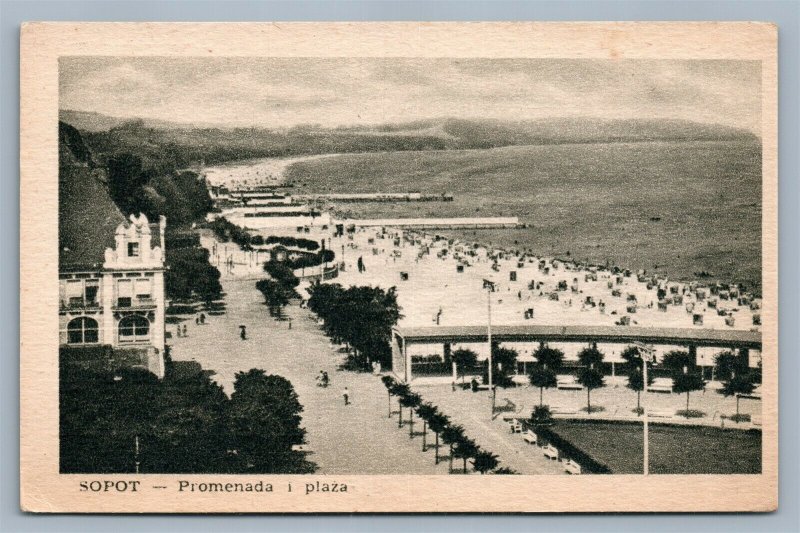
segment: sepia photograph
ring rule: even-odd
[[[57,245],[58,304],[49,311],[57,322],[57,471],[88,493],[119,492],[121,480],[186,495],[287,491],[276,475],[300,476],[287,490],[310,494],[353,492],[352,476],[389,476],[404,480],[475,478],[471,486],[534,475],[540,491],[558,477],[617,479],[757,479],[765,472],[765,419],[777,420],[762,407],[762,395],[775,397],[777,354],[774,337],[762,338],[762,327],[774,332],[774,266],[765,274],[765,242],[777,231],[765,217],[766,158],[765,95],[763,61],[749,58],[606,56],[292,56],[103,52],[57,56]],[[171,475],[171,483],[149,483],[144,475]]]

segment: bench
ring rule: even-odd
[[[562,390],[582,390],[583,386],[576,381],[575,377],[570,375],[571,376],[557,376],[557,389]]]
[[[762,387],[758,386],[751,393],[745,394],[739,394],[738,397],[743,399],[747,399],[760,400],[762,399],[761,388]]]
[[[310,451],[306,446],[305,444],[294,444],[296,445],[292,445],[291,450],[294,452],[309,453]]]
[[[582,474],[582,470],[580,465],[576,462],[570,459],[568,459],[564,464],[564,469],[568,474],[578,475]]]
[[[673,389],[673,380],[670,378],[655,378],[652,384],[648,385],[647,392],[655,392],[672,393]]]
[[[750,425],[750,429],[761,429],[762,427],[762,419],[760,415],[753,415],[751,416]]]
[[[551,406],[550,409],[552,415],[573,415],[578,414],[578,409],[574,408],[561,407],[555,406]]]
[[[556,448],[551,445],[548,445],[543,448],[543,453],[546,458],[553,460],[557,460],[559,456],[559,452],[557,448]]]
[[[536,445],[538,441],[537,436],[534,432],[529,429],[523,435],[523,440],[529,444],[534,445]]]
[[[653,418],[671,418],[674,416],[674,412],[669,410],[648,410],[647,413],[648,417]]]

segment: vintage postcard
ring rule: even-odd
[[[29,23],[21,29],[21,507],[29,512],[251,512],[533,512],[770,511],[777,507],[777,27],[764,23]]]

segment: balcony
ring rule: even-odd
[[[156,309],[156,301],[152,298],[148,296],[142,296],[134,298],[126,297],[122,297],[118,298],[113,307],[113,310],[144,309]]]
[[[82,297],[72,297],[70,298],[60,300],[60,310],[64,311],[85,310],[94,310],[100,308],[100,303],[95,299],[86,299]]]

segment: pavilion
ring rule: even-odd
[[[762,345],[761,332],[757,331],[685,328],[633,327],[627,326],[560,326],[536,325],[496,326],[491,327],[492,342],[528,342],[532,343],[551,342],[588,344],[597,343],[643,343],[653,345],[686,346],[690,354],[696,354],[697,347],[714,347],[723,349],[760,350]],[[445,352],[450,344],[469,343],[488,343],[488,326],[434,326],[430,327],[395,327],[392,331],[392,361],[395,374],[408,383],[413,379],[412,366],[408,346],[416,344],[440,344],[445,346]]]

